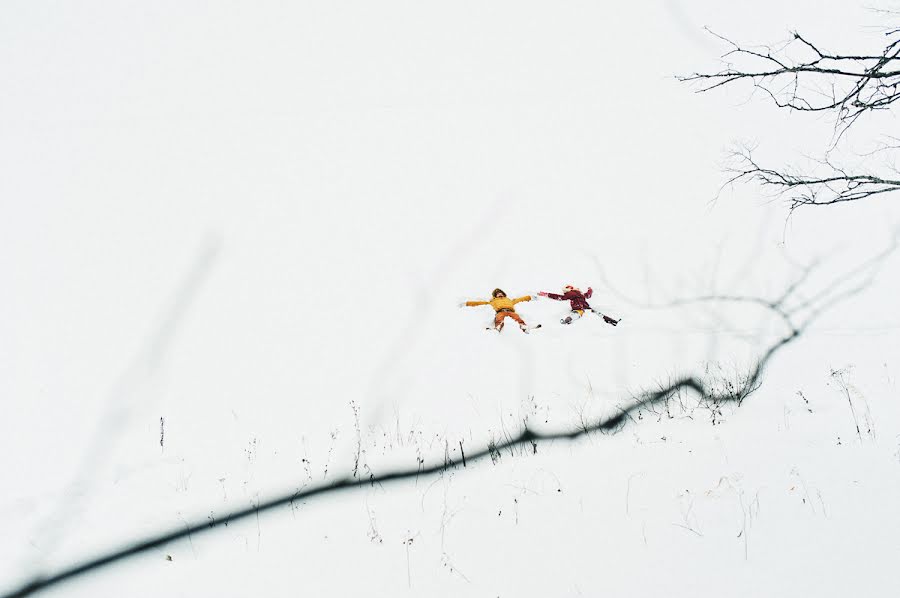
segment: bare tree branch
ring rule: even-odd
[[[880,175],[872,172],[850,171],[835,165],[827,157],[841,140],[848,129],[864,114],[880,110],[888,110],[900,96],[900,30],[895,29],[884,34],[889,39],[879,53],[832,53],[795,31],[782,46],[745,47],[726,37],[709,31],[731,48],[721,56],[725,67],[718,71],[678,77],[679,81],[700,84],[699,93],[746,81],[769,98],[777,107],[804,112],[826,112],[835,115],[835,135],[818,172],[802,174],[787,167],[772,168],[756,162],[749,147],[731,153],[732,166],[727,169],[731,176],[725,185],[739,181],[753,181],[788,197],[790,212],[802,206],[821,206],[863,200],[900,190],[900,178]],[[896,150],[898,146],[886,143],[864,157]]]
[[[774,190],[776,195],[787,197],[791,211],[802,206],[821,206],[860,200],[900,190],[900,179],[883,177],[865,173],[849,173],[827,160],[821,161],[827,172],[821,175],[813,175],[794,173],[787,169],[776,169],[760,165],[753,156],[753,149],[748,147],[739,147],[730,153],[730,164],[726,170],[732,176],[726,181],[725,186],[738,181],[752,181]]]
[[[678,77],[679,81],[700,84],[700,93],[747,80],[757,89],[763,91],[778,107],[805,112],[835,112],[838,128],[843,130],[852,125],[858,117],[867,112],[888,109],[900,96],[900,31],[889,32],[889,41],[880,53],[870,54],[832,53],[825,51],[795,31],[788,42],[778,49],[767,46],[757,49],[743,46],[710,30],[711,34],[728,44],[732,48],[722,56],[725,66],[717,72],[692,74]],[[807,58],[795,59],[790,56],[792,50],[797,50]]]

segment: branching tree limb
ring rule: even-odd
[[[727,171],[730,177],[726,182],[725,186],[740,181],[751,181],[771,190],[777,195],[788,198],[788,207],[792,211],[802,206],[822,206],[861,200],[875,196],[900,190],[900,178],[888,178],[866,173],[851,173],[827,160],[822,160],[823,174],[803,174],[788,168],[778,169],[760,165],[755,158],[751,147],[739,147],[731,152]]]
[[[766,94],[778,107],[807,112],[835,112],[841,126],[848,127],[864,112],[888,109],[900,96],[900,32],[894,31],[888,33],[889,41],[881,52],[872,54],[832,53],[823,50],[795,31],[787,43],[776,49],[768,46],[757,49],[742,46],[726,37],[710,32],[732,48],[721,57],[727,62],[722,70],[712,73],[696,73],[678,78],[685,82],[697,82],[701,84],[700,93],[745,80]],[[804,57],[791,58],[794,51]]]
[[[333,482],[305,488],[300,491],[291,490],[227,513],[213,521],[202,519],[178,525],[161,533],[126,543],[114,550],[89,558],[57,571],[38,575],[6,594],[2,598],[20,598],[61,584],[84,574],[173,542],[294,503],[356,490],[369,485],[385,486],[436,475],[461,466],[467,468],[490,459],[498,452],[529,445],[539,441],[572,441],[596,432],[615,432],[638,421],[631,415],[644,408],[651,408],[680,392],[691,392],[701,400],[740,405],[760,385],[765,368],[780,351],[797,340],[824,310],[858,292],[869,283],[882,262],[895,248],[896,238],[888,249],[856,268],[836,278],[823,288],[810,290],[804,288],[808,270],[774,299],[734,296],[707,296],[695,298],[694,302],[749,302],[769,311],[784,323],[785,332],[763,352],[750,372],[740,385],[725,392],[717,392],[709,388],[701,376],[684,377],[636,397],[627,405],[617,407],[615,412],[596,421],[576,428],[557,431],[536,430],[524,424],[517,433],[512,433],[501,443],[491,443],[467,453],[465,463],[436,458],[430,465],[419,462],[412,466],[385,472],[362,479],[350,475]],[[684,299],[672,305],[685,304]]]
[[[889,109],[900,97],[900,29],[885,32],[888,41],[879,53],[831,53],[794,31],[789,40],[778,47],[747,47],[718,34],[710,32],[731,48],[722,57],[726,65],[719,71],[677,77],[682,82],[698,84],[700,93],[746,81],[769,98],[777,107],[804,112],[826,112],[835,115],[835,135],[831,149],[837,146],[846,131],[864,114]],[[730,183],[743,180],[756,182],[788,198],[790,211],[802,206],[823,206],[868,199],[900,190],[900,178],[842,168],[825,158],[822,173],[804,174],[788,168],[772,168],[758,164],[748,148],[733,151]],[[896,145],[884,145],[872,153],[896,150]]]

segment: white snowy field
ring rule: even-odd
[[[724,48],[703,26],[746,42],[781,41],[794,29],[847,48],[868,45],[883,16],[848,3],[667,1],[639,3],[411,3],[6,2],[0,8],[0,209],[0,396],[4,416],[0,422],[0,593],[164,531],[209,521],[210,528],[47,588],[47,596],[293,596],[297,595],[456,596],[895,596],[900,594],[900,402],[900,255],[890,254],[869,269],[855,269],[889,246],[900,221],[895,198],[793,213],[749,184],[720,194],[720,156],[734,140],[748,140],[774,162],[818,151],[833,133],[828,119],[780,112],[745,88],[698,95],[672,76],[715,67]],[[790,331],[778,314],[756,302],[682,301],[711,295],[775,299],[801,279],[785,308],[866,285],[829,308],[767,363],[760,387],[739,405],[706,403],[690,392],[633,413],[618,431],[518,446],[463,465],[462,457],[530,429],[543,435],[586,428],[682,376],[696,376],[718,392],[741,383],[767,349]],[[510,323],[500,335],[489,331],[490,307],[458,308],[500,286],[512,297],[566,286],[594,287],[593,305],[624,320],[614,328],[591,316],[563,328],[567,305],[546,299],[519,304],[520,315],[543,328],[525,336]],[[224,525],[227,513],[353,475],[360,478],[449,461],[444,473],[309,498]],[[857,124],[849,144],[864,151],[866,140],[897,131],[888,111]]]

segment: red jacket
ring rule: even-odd
[[[577,290],[571,290],[562,295],[548,293],[546,296],[551,299],[558,300],[566,300],[570,301],[571,310],[582,310],[580,311],[590,310],[591,308],[587,301],[592,295],[592,288],[589,287],[587,291],[583,293]]]

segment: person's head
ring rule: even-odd
[[[568,285],[564,287],[564,292],[574,291],[578,291],[579,290],[575,287],[571,285]]]
[[[492,293],[492,297],[494,298],[503,297],[503,298],[507,297],[506,293],[502,290],[498,288],[496,288]]]

